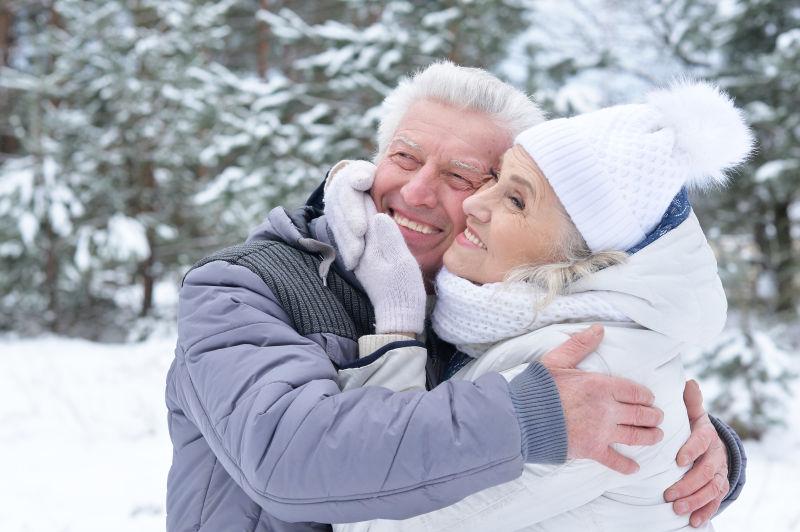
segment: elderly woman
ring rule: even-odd
[[[338,530],[610,530],[663,531],[689,528],[688,516],[676,515],[662,493],[684,473],[673,457],[690,432],[682,396],[685,379],[680,355],[690,346],[706,344],[720,332],[726,318],[726,303],[714,256],[687,201],[685,187],[725,183],[725,171],[744,161],[751,149],[752,135],[728,97],[709,84],[686,84],[649,95],[645,104],[617,106],[571,118],[545,122],[522,133],[503,157],[501,174],[464,202],[467,225],[444,256],[445,267],[436,278],[437,300],[432,322],[437,335],[459,347],[458,359],[450,363],[454,379],[475,379],[490,371],[501,371],[509,380],[572,333],[598,322],[604,324],[605,340],[580,368],[627,377],[648,386],[655,394],[655,404],[664,411],[663,441],[648,447],[616,446],[641,466],[634,475],[623,475],[590,460],[570,460],[560,465],[527,465],[521,478],[473,495],[450,507],[404,521],[376,521],[336,526]],[[397,351],[363,367],[340,372],[342,386],[379,385],[399,390],[425,385],[418,352]],[[385,214],[374,215],[364,248],[398,263],[398,275],[419,279],[405,270],[414,266],[400,236],[377,239],[393,223]]]

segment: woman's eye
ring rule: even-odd
[[[516,196],[509,196],[509,199],[514,206],[519,210],[524,210],[525,206],[525,205],[524,201],[520,198]]]

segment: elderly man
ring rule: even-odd
[[[385,333],[408,330],[401,286],[394,301],[370,302],[343,261],[318,204],[321,193],[314,193],[307,207],[291,212],[277,207],[243,245],[224,250],[199,262],[186,276],[179,296],[178,343],[167,381],[167,402],[174,453],[168,483],[167,530],[328,530],[326,523],[409,517],[444,507],[472,493],[520,476],[524,463],[555,463],[570,457],[595,459],[620,472],[633,472],[637,466],[612,448],[615,443],[646,445],[660,440],[660,412],[651,406],[651,393],[631,381],[572,369],[601,339],[591,330],[576,336],[509,382],[496,373],[474,381],[442,381],[453,349],[428,333],[428,391],[393,392],[377,387],[340,391],[336,371],[371,363],[391,349],[423,346],[415,340]],[[482,71],[439,63],[399,86],[388,98],[379,133],[378,166],[371,192],[377,208],[393,216],[427,279],[435,273],[451,240],[465,228],[461,204],[491,173],[516,133],[539,120],[536,107],[525,95]],[[710,518],[726,494],[734,498],[743,481],[743,455],[733,432],[718,423],[724,445],[703,411],[699,392],[688,386],[686,397],[693,430],[677,461],[696,464],[666,495],[683,514],[694,510],[693,524]]]

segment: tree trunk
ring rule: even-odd
[[[773,204],[773,217],[776,231],[774,247],[774,258],[773,262],[775,270],[777,294],[776,309],[777,313],[794,313],[796,309],[797,297],[795,286],[795,276],[797,272],[797,263],[791,235],[791,221],[789,215],[790,201],[783,200]]]
[[[45,236],[44,242],[45,266],[44,264],[45,276],[45,289],[47,297],[47,311],[46,322],[50,331],[57,334],[61,332],[61,323],[62,319],[59,301],[58,283],[59,273],[58,244],[58,235],[56,235],[48,221],[43,228],[43,232]]]
[[[155,235],[153,229],[147,228],[147,239],[150,250],[150,255],[140,264],[140,270],[143,281],[143,293],[140,314],[143,317],[148,315],[152,309],[153,305],[153,295],[155,280],[156,280],[154,268],[155,264],[155,254],[154,250],[155,244]]]
[[[267,23],[263,21],[258,21],[258,37],[257,60],[257,71],[260,78],[265,80],[268,67],[270,48],[270,36],[269,27]],[[260,10],[268,11],[269,0],[260,0]]]
[[[146,237],[149,249],[149,255],[138,265],[137,272],[141,278],[143,291],[140,315],[147,316],[151,311],[153,304],[153,291],[156,278],[156,245],[155,230],[149,225],[146,229]],[[137,187],[140,191],[135,209],[136,214],[155,213],[156,209],[157,194],[154,168],[152,161],[146,161],[136,165],[139,183]]]
[[[2,62],[2,66],[8,66],[10,51],[12,44],[12,31],[13,13],[8,5],[4,2],[0,4],[0,59]]]
[[[50,23],[57,28],[61,29],[65,29],[62,19],[55,6],[55,2],[52,2],[50,8]]]
[[[791,234],[791,221],[789,217],[789,209],[792,201],[785,199],[769,203],[762,203],[759,211],[765,213],[764,220],[754,222],[753,229],[754,240],[761,253],[760,265],[763,270],[772,274],[775,281],[775,295],[773,300],[768,302],[772,310],[778,313],[795,313],[798,302],[798,295],[795,286],[795,279],[798,272],[798,261]]]
[[[0,3],[0,67],[9,66],[10,52],[13,45],[13,34],[12,29],[14,14],[6,2]],[[11,133],[11,128],[5,118],[0,121],[0,162],[3,154],[13,154],[18,152],[19,148],[19,144],[17,140]],[[10,111],[11,102],[10,101],[11,93],[7,91],[0,89],[0,116],[7,117]]]

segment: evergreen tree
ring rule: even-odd
[[[125,328],[134,315],[151,312],[156,280],[195,259],[203,253],[242,236],[237,212],[203,187],[217,176],[244,175],[254,168],[251,153],[271,153],[276,161],[293,141],[291,131],[285,131],[279,119],[281,105],[290,99],[285,80],[266,81],[233,73],[212,59],[222,52],[227,29],[223,17],[236,2],[140,1],[132,7],[125,1],[60,0],[41,13],[40,31],[30,36],[30,55],[17,61],[21,68],[4,71],[2,86],[23,92],[20,103],[10,117],[23,152],[0,167],[0,229],[7,244],[3,249],[3,316],[9,316],[6,328],[44,323],[56,332],[80,332],[82,323],[102,336],[113,336],[113,323]],[[292,185],[288,170],[284,181],[273,188],[262,187],[259,198],[274,198]]]
[[[261,10],[258,17],[269,24],[278,49],[288,51],[293,60],[283,66],[286,76],[302,89],[293,115],[305,142],[298,144],[297,158],[325,167],[342,158],[366,158],[372,155],[380,103],[405,75],[422,68],[437,59],[446,58],[463,65],[492,69],[506,53],[508,44],[524,28],[523,3],[517,0],[496,0],[481,2],[461,0],[413,2],[395,0],[387,2],[328,1],[324,2],[292,2],[293,9]],[[321,13],[337,16],[320,23],[315,22]]]
[[[800,9],[792,3],[775,0],[740,0],[725,23],[727,38],[722,48],[725,62],[712,76],[716,76],[738,101],[747,103],[746,112],[758,138],[758,148],[747,169],[735,178],[713,206],[719,213],[719,222],[724,232],[737,233],[744,230],[749,231],[759,253],[756,262],[759,278],[752,300],[766,302],[766,310],[773,314],[785,314],[788,319],[796,317],[800,300],[798,277],[800,273],[800,248],[796,234],[800,226],[792,211],[800,201],[797,185],[800,181],[800,101],[797,91],[800,75]]]
[[[787,333],[785,325],[772,326],[762,323],[757,328],[747,320],[743,320],[738,328],[725,331],[715,347],[697,358],[693,366],[702,380],[707,398],[706,409],[730,424],[742,438],[760,439],[771,427],[784,424],[787,397],[791,395],[792,382],[798,375],[790,371],[791,363],[785,347],[775,340]]]

